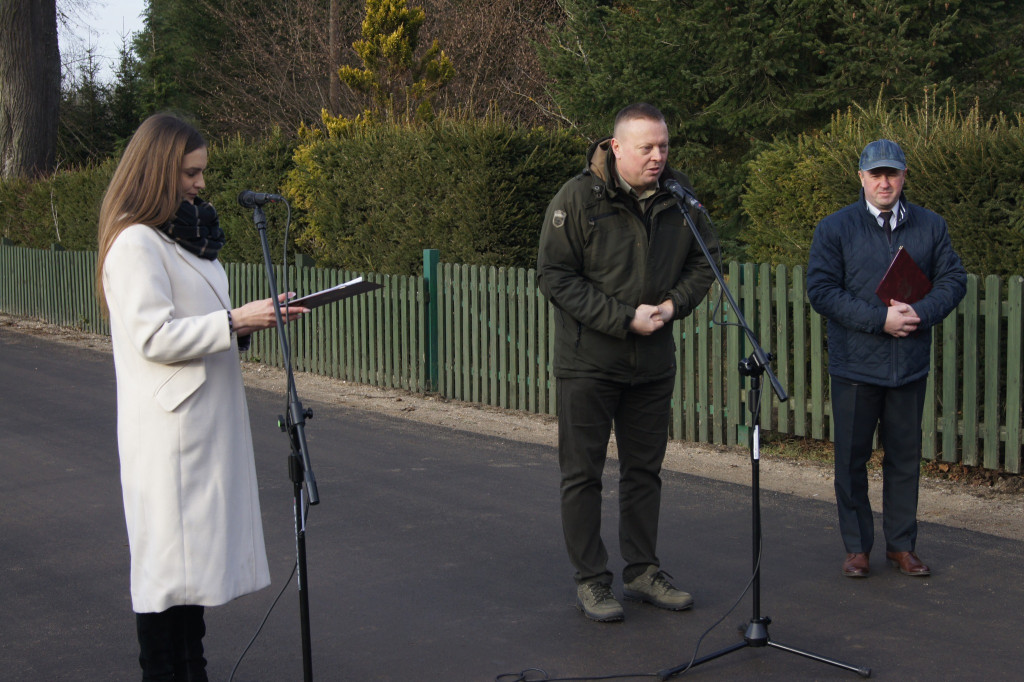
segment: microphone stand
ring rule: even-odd
[[[306,502],[305,490],[309,506],[319,504],[319,497],[309,455],[305,434],[305,419],[312,419],[312,410],[303,408],[297,394],[291,362],[290,348],[287,340],[266,232],[266,218],[261,205],[255,205],[253,211],[253,219],[260,236],[264,262],[275,313],[277,331],[287,377],[288,406],[285,417],[279,417],[278,426],[290,436],[291,452],[288,461],[289,475],[293,485],[295,539],[296,543],[297,581],[299,600],[304,682],[312,682],[312,664],[305,537]]]
[[[751,425],[748,440],[752,466],[752,482],[753,568],[752,591],[753,613],[744,633],[744,641],[681,665],[657,672],[660,680],[666,680],[689,669],[747,647],[772,647],[857,673],[863,677],[870,677],[870,669],[845,663],[774,641],[770,637],[768,629],[771,619],[761,615],[760,604],[761,569],[760,562],[762,535],[759,480],[761,376],[766,373],[779,402],[785,402],[789,397],[769,366],[772,356],[765,351],[744,318],[698,228],[684,205],[680,205],[680,210],[712,270],[731,308],[736,314],[737,324],[744,332],[753,350],[751,356],[739,362],[739,373],[750,378],[750,387],[747,400],[751,415]],[[669,188],[681,204],[688,205],[706,214],[706,210],[688,190],[670,181]]]

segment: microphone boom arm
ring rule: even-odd
[[[699,229],[687,210],[680,206],[680,210],[714,274],[729,305],[737,317],[737,324],[744,332],[753,350],[751,356],[741,364],[741,372],[747,375],[762,371],[766,373],[774,391],[780,402],[786,402],[788,395],[769,365],[771,357],[764,349],[747,323],[724,278]],[[707,216],[707,212],[703,205],[688,191],[672,178],[665,183],[666,188],[676,197],[678,201],[699,210]]]

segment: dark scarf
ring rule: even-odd
[[[219,225],[217,213],[212,205],[196,197],[195,203],[186,200],[181,203],[174,218],[159,228],[184,248],[197,256],[214,261],[227,238]]]

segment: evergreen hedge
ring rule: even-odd
[[[293,206],[291,241],[323,267],[340,267],[398,274],[415,274],[421,271],[423,248],[438,248],[447,262],[514,267],[533,267],[544,209],[561,184],[583,168],[586,142],[568,131],[518,127],[496,116],[480,120],[447,117],[426,125],[350,122],[319,132],[306,130],[301,144],[279,135],[251,143],[238,138],[211,145],[205,196],[217,209],[228,240],[220,256],[225,261],[262,262],[262,252],[250,210],[237,206],[237,194],[244,189],[285,194]],[[99,206],[117,160],[108,161],[73,172],[63,172],[34,183],[15,181],[0,183],[0,234],[21,245],[45,249],[57,241],[68,250],[95,249]],[[286,216],[283,205],[265,206],[272,257],[279,262]],[[55,214],[60,234],[53,228]]]
[[[224,261],[262,262],[262,255],[251,211],[237,206],[236,196],[243,188],[285,194],[293,204],[292,242],[320,265],[399,274],[418,274],[424,248],[438,248],[446,262],[532,268],[545,206],[561,184],[584,167],[586,141],[569,131],[518,127],[497,117],[474,119],[446,117],[424,126],[350,121],[318,133],[307,131],[297,143],[280,134],[255,142],[234,139],[212,145],[206,196],[218,209],[229,242],[222,252]],[[750,261],[804,266],[815,225],[824,216],[856,200],[860,189],[856,173],[860,150],[869,141],[883,136],[898,141],[908,156],[907,198],[946,217],[954,244],[970,273],[1006,276],[1023,272],[1024,256],[1024,119],[1001,116],[983,122],[976,107],[964,113],[948,103],[940,107],[927,101],[920,107],[893,112],[882,104],[837,114],[824,132],[777,140],[744,168],[748,177],[741,203],[751,222],[743,234]],[[0,235],[22,245],[45,249],[55,242],[70,250],[95,249],[99,205],[116,163],[115,159],[73,171],[63,171],[36,182],[13,180],[0,183]],[[285,217],[282,205],[266,207],[273,258],[280,259]]]
[[[19,245],[47,249],[54,243],[68,250],[95,250],[99,211],[103,196],[117,162],[109,160],[99,164],[92,164],[77,170],[57,172],[45,179],[36,181],[11,180],[0,183],[0,235]]]
[[[254,224],[252,209],[245,209],[237,203],[238,194],[244,190],[283,194],[286,177],[291,168],[295,142],[277,131],[268,138],[250,142],[238,137],[211,145],[209,169],[205,174],[207,189],[202,196],[216,207],[221,225],[227,236],[227,241],[219,256],[225,262],[263,263],[263,257],[259,234]],[[272,258],[275,263],[281,262],[285,226],[287,214],[283,204],[269,204],[264,206],[267,223],[267,235]],[[294,238],[302,223],[302,215],[293,205],[289,235],[289,252],[294,244]]]
[[[96,250],[99,212],[103,197],[117,164],[117,158],[71,171],[60,171],[47,178],[33,182],[13,180],[0,183],[0,235],[21,246],[46,249],[55,243],[68,250]],[[236,202],[237,194],[245,188],[281,194],[285,176],[290,167],[295,143],[276,133],[266,140],[250,143],[238,138],[211,145],[209,166],[205,176],[207,188],[203,196],[216,207],[228,240],[220,255],[223,261],[262,262],[262,251],[250,210],[241,208]],[[279,261],[284,229],[284,211],[274,207],[267,207],[268,235],[275,261]]]
[[[399,274],[415,274],[421,270],[423,248],[438,248],[446,262],[513,267],[534,267],[539,233],[546,206],[561,184],[583,169],[586,142],[569,131],[518,127],[497,116],[475,119],[446,116],[424,125],[352,121],[328,122],[327,130],[303,136],[287,186],[288,195],[305,214],[305,226],[296,243],[303,252],[314,258],[318,265]]]
[[[941,214],[948,222],[952,242],[969,272],[981,275],[1017,275],[1024,270],[1024,118],[1000,116],[984,122],[976,107],[962,113],[952,102],[940,107],[926,100],[923,105],[893,113],[879,101],[871,110],[851,110],[834,116],[829,127],[819,134],[805,134],[793,140],[778,140],[747,165],[748,179],[741,202],[751,222],[742,235],[751,261],[788,265],[806,265],[814,228],[821,218],[857,200],[861,189],[857,174],[860,151],[872,139],[887,138],[898,142],[907,156],[908,170],[905,192],[908,200]]]

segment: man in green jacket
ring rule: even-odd
[[[623,572],[624,596],[675,611],[692,607],[692,596],[671,585],[656,556],[661,484],[660,472],[666,449],[676,363],[672,322],[689,314],[706,295],[715,276],[687,225],[677,199],[664,188],[671,178],[690,188],[686,176],[667,167],[669,131],[660,110],[641,102],[622,109],[616,117],[613,137],[597,142],[588,152],[588,168],[563,185],[547,209],[539,244],[538,279],[542,292],[556,308],[554,371],[557,380],[562,523],[569,557],[576,571],[577,604],[587,617],[599,621],[622,621],[624,611],[612,592],[607,552],[600,535],[602,476],[610,433],[614,425],[620,465],[619,494],[619,545],[626,566]],[[690,210],[715,258],[719,245],[703,215]]]

